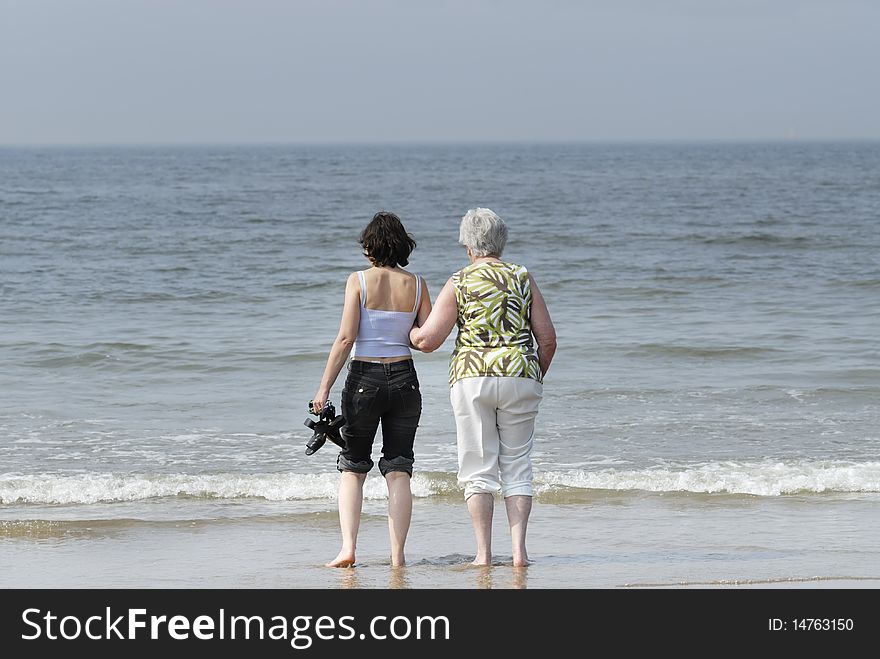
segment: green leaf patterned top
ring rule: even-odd
[[[501,261],[472,264],[452,275],[458,311],[458,334],[451,358],[449,381],[451,387],[460,378],[485,376],[526,377],[542,381],[540,368],[533,341],[530,322],[531,294],[528,271],[525,267],[511,263]]]

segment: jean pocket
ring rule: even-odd
[[[374,404],[379,392],[379,386],[363,383],[353,383],[342,390],[341,399],[342,413],[345,417],[347,423],[351,423],[358,416],[369,414]]]
[[[422,398],[418,380],[414,379],[400,384],[394,389],[401,406],[401,410],[404,416],[412,416],[420,414],[422,409]]]

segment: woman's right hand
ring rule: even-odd
[[[312,402],[312,409],[313,413],[320,414],[329,398],[329,390],[320,387],[313,397]]]

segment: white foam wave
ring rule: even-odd
[[[337,495],[338,473],[313,474],[282,473],[272,474],[212,474],[200,475],[178,474],[109,474],[90,473],[71,475],[42,474],[38,475],[0,475],[0,503],[89,504],[101,502],[133,501],[166,497],[188,497],[216,499],[259,498],[272,501],[316,499],[333,499]],[[427,497],[440,492],[442,483],[417,474],[413,479],[412,488],[415,497]],[[365,483],[364,496],[368,499],[387,499],[387,490],[382,479],[372,478]]]
[[[574,470],[541,473],[538,492],[564,487],[584,489],[627,491],[715,493],[746,494],[762,496],[776,496],[785,494],[838,492],[843,493],[861,493],[880,492],[880,462],[853,463],[832,461],[822,462],[717,462],[681,467],[661,467],[631,470],[610,470],[594,471]]]
[[[764,462],[717,462],[675,467],[656,467],[630,470],[612,469],[592,470],[536,471],[536,494],[558,492],[565,489],[592,490],[745,494],[764,496],[837,492],[842,493],[880,493],[880,462]],[[85,474],[0,475],[0,503],[81,504],[132,501],[169,497],[189,497],[207,499],[259,498],[271,501],[336,499],[339,474],[266,473],[262,474]],[[417,472],[411,482],[414,497],[461,496],[454,474],[439,472]],[[383,479],[374,476],[366,481],[363,495],[368,499],[386,499],[387,493]]]

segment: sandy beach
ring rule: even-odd
[[[666,495],[600,496],[589,502],[564,505],[537,502],[531,528],[531,566],[519,569],[512,568],[503,514],[495,518],[495,565],[487,569],[470,566],[473,539],[463,503],[416,501],[406,568],[391,569],[386,552],[387,534],[382,501],[367,501],[356,568],[332,570],[321,565],[339,549],[336,513],[284,513],[243,518],[221,517],[219,508],[200,521],[124,519],[112,521],[0,522],[0,551],[5,559],[0,567],[0,583],[5,587],[56,588],[411,588],[415,589],[550,588],[575,589],[614,588],[875,588],[880,586],[877,502],[853,502],[840,497],[770,499],[754,497]]]

